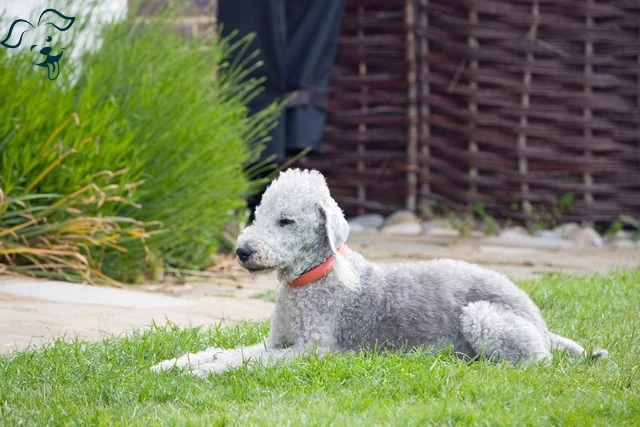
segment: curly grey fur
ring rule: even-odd
[[[243,263],[244,267],[255,272],[276,271],[281,284],[267,342],[250,347],[225,350],[215,348],[165,361],[155,366],[153,370],[166,370],[176,367],[187,367],[190,373],[202,376],[240,366],[248,361],[267,364],[301,355],[312,349],[322,354],[332,351],[354,351],[364,348],[438,348],[452,347],[457,354],[470,359],[483,354],[494,360],[505,360],[512,364],[548,359],[552,348],[566,349],[574,358],[583,355],[586,350],[571,340],[551,333],[536,306],[526,294],[503,275],[465,262],[443,259],[427,262],[386,265],[369,262],[350,248],[343,257],[336,248],[347,240],[349,229],[342,212],[330,194],[324,178],[319,172],[294,169],[281,173],[265,192],[254,223],[238,237],[237,247],[250,249],[251,254]],[[318,281],[303,287],[291,287],[286,284],[331,256],[335,257],[335,269]],[[594,356],[607,356],[606,350],[597,350]]]

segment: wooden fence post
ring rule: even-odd
[[[406,209],[412,211],[416,210],[417,187],[418,177],[418,117],[417,110],[418,96],[417,77],[416,54],[417,53],[415,35],[416,10],[414,0],[406,0],[405,8],[406,36],[407,40],[406,47],[406,52],[408,65],[407,78],[408,89],[407,98],[408,105],[407,110],[408,127],[407,134],[407,187]]]

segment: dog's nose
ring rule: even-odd
[[[246,246],[241,246],[236,249],[236,253],[239,259],[243,262],[247,261],[253,253],[254,252],[250,247]]]
[[[51,47],[45,47],[39,51],[43,55],[49,55],[49,54],[51,51],[52,50]]]

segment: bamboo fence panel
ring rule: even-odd
[[[562,215],[564,220],[610,221],[622,214],[640,216],[640,0],[467,0],[455,3],[445,0],[347,0],[330,98],[324,154],[307,160],[306,165],[323,170],[336,197],[348,214],[376,211],[384,213],[401,208],[415,209],[432,199],[451,207],[465,209],[481,202],[494,217],[527,220],[557,204],[567,194],[574,195],[573,207]]]
[[[414,32],[408,30],[414,23],[414,0],[346,0],[336,62],[329,91],[328,117],[324,137],[322,155],[309,157],[300,162],[302,166],[320,169],[326,176],[333,194],[347,213],[354,214],[372,211],[387,213],[406,207],[415,208],[419,180],[417,162],[418,138],[418,118],[417,67],[413,44]]]
[[[467,206],[480,202],[495,216],[526,219],[534,215],[536,207],[552,205],[569,193],[575,196],[574,207],[563,215],[566,220],[610,221],[623,213],[639,216],[640,212],[639,121],[638,56],[640,52],[640,2],[583,0],[466,1],[462,5],[440,0],[430,0],[421,6],[421,13],[428,15],[429,25],[419,28],[420,37],[428,39],[429,51],[419,59],[429,64],[429,72],[420,77],[430,85],[431,93],[420,99],[429,106],[430,135],[423,135],[420,142],[431,149],[430,155],[420,160],[430,169],[420,177],[430,185],[422,188],[421,196]]]

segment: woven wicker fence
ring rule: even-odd
[[[407,70],[415,67],[415,54],[408,55],[406,11],[401,1],[384,1],[346,0],[338,52],[329,97],[329,116],[325,131],[322,156],[306,160],[305,166],[318,168],[327,176],[333,193],[348,213],[371,211],[387,212],[405,207],[408,198],[416,196],[416,187],[410,188],[407,184],[407,155],[408,129],[416,126],[417,108],[417,93],[414,72],[413,84],[409,82]],[[413,134],[412,143],[417,146],[417,134]],[[407,94],[413,90],[413,97]],[[414,167],[417,173],[417,162]]]
[[[567,195],[573,195],[572,207],[562,215],[565,220],[611,221],[621,214],[640,216],[640,1],[550,0],[469,0],[462,2],[423,0],[347,0],[331,93],[324,155],[305,160],[304,165],[321,169],[327,176],[336,198],[349,214],[370,211],[387,212],[402,207],[414,210],[431,199],[456,208],[482,203],[492,216],[526,219],[551,208]]]

